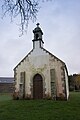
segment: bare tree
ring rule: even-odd
[[[3,17],[7,14],[9,14],[11,18],[12,19],[18,17],[16,16],[20,17],[20,29],[22,34],[23,34],[25,29],[27,28],[29,20],[33,20],[32,21],[36,20],[36,18],[39,8],[39,4],[38,0],[3,0],[2,11],[3,9]]]

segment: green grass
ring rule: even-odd
[[[4,100],[1,100],[1,95],[0,98],[0,120],[80,120],[80,92],[75,92],[77,93],[72,93],[71,92],[69,101],[60,101],[44,100],[11,100],[11,98],[9,98],[9,100],[4,98]]]
[[[12,96],[10,94],[6,93],[0,93],[0,103],[1,101],[12,100]]]

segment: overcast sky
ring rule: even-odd
[[[80,0],[53,0],[43,3],[41,3],[41,8],[39,12],[37,17],[37,21],[33,23],[30,21],[27,32],[27,35],[26,33],[21,37],[19,37],[19,29],[18,25],[17,20],[11,23],[10,20],[9,16],[3,19],[0,18],[0,59],[0,76],[13,76],[13,68],[19,63],[21,59],[23,59],[32,48],[32,44],[33,34],[32,30],[36,27],[36,23],[39,22],[40,24],[40,26],[43,31],[43,33],[44,47],[51,52],[56,56],[65,62],[67,66],[69,74],[80,73]],[[0,11],[0,16],[1,18],[1,9]]]

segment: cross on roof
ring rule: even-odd
[[[37,25],[38,28],[40,24],[39,23],[35,24]]]

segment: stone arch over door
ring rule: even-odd
[[[42,99],[43,97],[43,79],[41,75],[39,74],[35,74],[33,78],[33,99]]]

